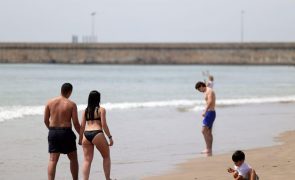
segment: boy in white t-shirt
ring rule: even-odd
[[[229,173],[233,173],[233,176],[235,180],[257,180],[259,179],[255,172],[255,170],[250,167],[246,162],[245,164],[245,155],[242,151],[238,150],[232,155],[232,159],[234,163],[235,164],[234,169],[230,168],[228,170]]]
[[[213,80],[214,82],[214,77],[211,75],[209,75],[208,78],[208,82],[206,82],[206,86],[212,88],[213,89],[214,84]]]
[[[212,75],[208,75],[208,81],[206,80],[204,80],[204,84],[205,83],[207,87],[209,87],[213,89],[214,84],[213,80],[214,82],[214,77]]]

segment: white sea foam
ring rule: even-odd
[[[133,102],[111,103],[106,103],[102,105],[108,110],[125,109],[145,108],[166,107],[175,107],[177,108],[182,107],[187,108],[187,110],[195,111],[199,111],[203,108],[204,104],[203,100],[171,100],[169,101],[161,101],[139,102]],[[2,106],[0,109],[0,122],[2,121],[21,118],[25,116],[39,115],[43,115],[44,111],[44,106]],[[228,106],[232,105],[251,104],[269,103],[282,102],[295,102],[295,96],[289,96],[285,97],[276,97],[254,98],[232,99],[221,99],[216,102],[217,106]],[[86,104],[82,104],[77,106],[79,111],[85,109]]]
[[[231,105],[248,104],[254,104],[267,103],[284,102],[295,102],[295,96],[289,96],[285,97],[264,97],[258,98],[260,97],[255,98],[251,98],[235,99],[228,99],[218,100],[215,102],[219,105]]]
[[[44,106],[3,106],[1,107],[0,108],[0,122],[3,121],[13,119],[21,118],[25,116],[34,115],[42,115],[44,111]]]
[[[187,106],[191,106],[201,104],[201,102],[200,101],[186,100],[172,100],[168,101],[160,101],[142,102],[136,102],[118,103],[108,103],[104,104],[105,108],[108,109],[122,109],[139,108],[145,108],[164,107],[172,107]]]
[[[218,106],[228,106],[235,105],[250,104],[254,104],[271,103],[288,102],[295,102],[295,96],[289,96],[285,97],[272,97],[250,98],[230,99],[226,99],[216,100],[217,107]],[[203,109],[204,108],[200,108],[200,106],[196,106],[193,108],[188,109],[194,111],[199,111]]]

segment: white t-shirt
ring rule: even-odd
[[[251,168],[248,164],[244,162],[240,167],[234,166],[234,168],[237,172],[238,170],[238,175],[242,176],[242,177],[246,179],[250,178],[247,176],[249,176],[249,172],[251,169]]]
[[[208,81],[207,84],[208,87],[213,88],[214,83],[212,81]]]

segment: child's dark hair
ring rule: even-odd
[[[245,160],[245,154],[240,150],[238,150],[235,152],[234,153],[232,156],[232,160],[235,162],[241,161]]]
[[[197,90],[201,87],[206,87],[206,84],[203,82],[200,81],[196,83],[195,88]]]

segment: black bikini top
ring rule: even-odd
[[[99,107],[96,107],[94,113],[94,117],[95,117],[95,118],[91,118],[90,119],[89,113],[85,113],[86,119],[86,121],[90,121],[95,120],[101,121],[100,110],[99,112]],[[95,116],[97,116],[99,117],[96,117]]]

